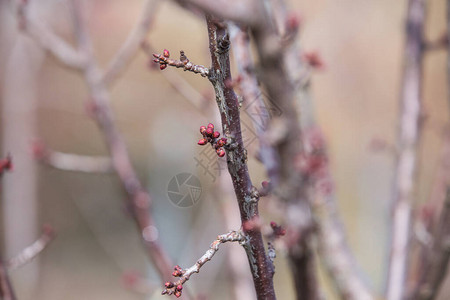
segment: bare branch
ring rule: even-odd
[[[114,171],[111,159],[109,157],[97,156],[98,157],[58,152],[53,150],[52,150],[39,143],[33,146],[34,156],[41,162],[53,168],[66,171],[93,173],[110,173]]]
[[[201,258],[199,258],[195,264],[189,268],[185,269],[181,269],[179,266],[175,266],[174,271],[172,274],[175,277],[180,277],[177,281],[173,282],[165,282],[165,288],[162,292],[163,295],[174,295],[177,297],[181,296],[182,291],[184,283],[189,280],[191,275],[195,273],[199,273],[200,269],[206,262],[210,261],[219,249],[219,247],[222,243],[231,242],[238,242],[242,244],[246,242],[246,238],[241,232],[237,231],[230,231],[229,233],[217,236],[217,239],[212,242],[209,249]]]
[[[160,0],[147,0],[145,3],[140,16],[136,24],[123,44],[105,69],[103,76],[103,82],[107,85],[111,85],[123,71],[138,51],[141,44],[144,41],[154,19],[155,13]]]
[[[170,55],[169,50],[164,50],[164,54],[153,54],[154,58],[155,56],[154,62],[160,64],[160,69],[163,70],[168,66],[172,66],[178,68],[182,68],[186,71],[189,71],[194,73],[199,74],[203,77],[207,77],[209,74],[209,69],[201,65],[196,65],[190,62],[186,56],[183,50],[180,51],[180,60],[169,59]]]
[[[399,153],[396,170],[393,200],[393,217],[390,260],[386,294],[387,300],[397,300],[404,298],[405,288],[405,283],[411,226],[411,206],[413,202],[413,183],[417,162],[416,154],[419,135],[419,123],[421,103],[421,81],[423,45],[423,30],[425,5],[423,0],[410,0],[407,15],[407,30],[404,73],[401,103],[399,135]]]
[[[28,14],[28,1],[21,1],[18,8],[18,20],[22,23],[20,27],[23,30],[33,38],[39,45],[50,53],[66,66],[72,68],[80,70],[86,65],[86,57],[81,53],[60,37],[55,34],[47,27],[45,23]]]
[[[77,0],[73,0],[74,24],[77,40],[80,48],[87,56],[88,62],[84,71],[86,82],[89,88],[94,108],[94,117],[103,133],[112,159],[113,166],[129,196],[127,203],[131,211],[135,221],[142,234],[142,238],[147,250],[148,254],[156,268],[157,272],[163,280],[166,280],[172,264],[168,256],[162,249],[158,239],[157,229],[151,216],[150,211],[152,201],[150,196],[144,189],[131,163],[126,146],[121,135],[116,127],[112,110],[109,103],[109,95],[105,84],[102,80],[102,73],[94,59],[91,40],[86,30],[84,16]]]
[[[211,106],[209,101],[202,95],[189,83],[181,76],[177,72],[173,72],[170,70],[165,71],[167,72],[162,72],[162,74],[170,85],[176,91],[187,100],[197,109],[201,112],[206,112]],[[153,60],[153,54],[155,51],[148,42],[142,42],[142,48],[149,58]]]
[[[239,101],[230,83],[232,79],[231,75],[229,57],[229,47],[230,43],[228,29],[225,23],[211,17],[207,16],[207,23],[212,64],[209,78],[214,88],[222,122],[223,133],[227,140],[227,148],[226,146],[228,170],[231,176],[240,211],[243,232],[248,242],[244,244],[251,270],[258,299],[275,299],[275,294],[273,286],[273,267],[266,254],[260,229],[252,226],[246,226],[247,223],[259,219],[258,205],[259,195],[250,178],[247,163],[247,154],[243,144],[240,120]]]
[[[30,262],[39,254],[44,250],[55,237],[55,233],[53,228],[47,225],[43,227],[43,232],[40,238],[36,240],[33,244],[28,247],[24,249],[16,256],[8,260],[6,267],[11,270],[17,269]]]

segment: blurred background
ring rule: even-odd
[[[31,156],[31,142],[37,138],[56,151],[88,155],[107,155],[102,133],[86,112],[87,89],[80,74],[66,68],[42,50],[34,41],[18,32],[14,11],[7,0],[0,2],[0,65],[1,155],[12,153],[15,169],[2,178],[2,197],[0,234],[4,258],[12,257],[38,237],[42,223],[51,224],[59,234],[49,247],[32,263],[9,273],[19,299],[160,299],[161,286],[142,248],[138,231],[126,211],[123,199],[126,195],[115,174],[89,174],[57,170],[38,163]],[[305,51],[317,51],[323,58],[325,69],[313,73],[312,94],[318,121],[327,139],[341,215],[348,233],[349,242],[368,281],[380,295],[383,291],[387,266],[391,191],[401,78],[406,1],[321,0],[317,1],[290,1],[291,10],[302,17],[299,42]],[[206,250],[217,235],[239,227],[238,209],[234,199],[213,193],[219,181],[229,186],[229,175],[217,165],[216,157],[197,145],[198,127],[216,119],[217,115],[200,111],[172,87],[159,69],[152,68],[145,53],[141,50],[110,91],[117,124],[126,142],[134,165],[154,200],[154,217],[158,225],[160,239],[175,262],[183,267],[191,266]],[[438,168],[443,130],[449,119],[446,85],[446,51],[440,50],[426,53],[424,63],[424,113],[418,180],[415,188],[418,203],[424,203],[432,193],[432,182]],[[161,1],[147,41],[160,53],[166,47],[174,56],[182,49],[192,62],[208,66],[210,61],[206,29],[204,20],[168,1]],[[96,57],[103,67],[112,58],[137,20],[145,1],[89,0],[89,28],[94,44]],[[230,249],[234,247],[242,260],[246,255],[238,246],[225,244],[212,260],[186,286],[210,299],[234,299],[229,286],[232,279],[227,269]],[[72,43],[71,18],[67,0],[46,0],[31,4],[36,15],[56,33]],[[168,197],[168,184],[179,173],[194,174],[199,180],[202,192],[195,204],[188,207],[175,206]],[[427,9],[426,36],[435,41],[445,32],[445,0],[429,0]],[[289,270],[282,250],[276,258],[275,288],[279,299],[293,299]],[[197,75],[169,68],[163,71],[177,73],[208,101],[215,101],[209,81]],[[253,182],[258,183],[266,179],[264,169],[253,157],[249,162]],[[262,198],[261,204],[265,222],[280,217],[271,213],[270,199]],[[145,292],[130,283],[138,272],[145,279]],[[254,135],[251,126],[245,133],[250,150]],[[381,150],[373,151],[374,139],[384,145]],[[450,287],[441,292],[441,300],[450,294]],[[327,289],[327,299],[335,299],[332,289]],[[228,209],[232,218],[226,221],[224,209]],[[198,160],[208,163],[206,170]]]

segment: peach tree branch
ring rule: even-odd
[[[266,254],[260,228],[253,226],[246,226],[246,224],[259,219],[258,205],[259,195],[250,178],[247,163],[247,154],[243,144],[240,121],[239,102],[232,86],[228,84],[232,80],[231,76],[229,56],[229,48],[230,44],[228,27],[223,21],[206,16],[212,65],[209,78],[215,90],[216,100],[221,116],[223,133],[227,140],[226,150],[228,170],[232,180],[239,207],[243,229],[243,234],[247,237],[247,241],[243,246],[246,251],[258,299],[276,299],[273,284],[273,266]]]
[[[199,111],[204,113],[211,108],[210,102],[201,94],[188,82],[181,76],[176,72],[167,71],[162,73],[163,76],[167,81],[171,87],[187,100]],[[151,64],[153,64],[153,53],[155,52],[151,45],[145,40],[141,45],[143,50],[152,61]]]
[[[160,64],[160,69],[163,70],[168,66],[176,67],[177,68],[181,68],[185,71],[189,71],[194,73],[199,74],[203,77],[207,77],[209,74],[209,69],[201,65],[197,65],[190,62],[186,56],[183,50],[180,51],[180,60],[170,59],[170,52],[166,48],[162,54],[153,54],[154,58],[155,56],[154,62]]]
[[[172,274],[175,277],[179,277],[178,280],[173,282],[169,281],[165,283],[165,288],[162,292],[163,295],[175,295],[176,297],[180,297],[182,293],[183,288],[183,284],[190,279],[191,275],[195,273],[199,273],[200,270],[205,263],[211,260],[218,250],[220,245],[227,242],[234,242],[245,243],[246,238],[241,232],[237,231],[230,231],[229,233],[217,236],[217,239],[212,242],[209,248],[203,256],[198,259],[194,265],[186,269],[182,269],[178,266],[175,266],[174,271]]]
[[[401,99],[400,122],[398,135],[399,145],[399,151],[396,169],[394,192],[392,203],[393,207],[392,232],[390,255],[386,293],[387,300],[396,300],[404,297],[409,250],[411,225],[411,207],[414,197],[414,182],[417,165],[417,148],[420,130],[419,126],[421,109],[422,71],[423,43],[423,30],[425,15],[425,4],[423,0],[409,0],[406,24],[406,32],[405,61]]]

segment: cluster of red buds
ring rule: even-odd
[[[225,150],[222,148],[226,145],[227,139],[225,138],[218,138],[220,137],[220,133],[218,131],[214,131],[214,126],[211,122],[206,126],[201,126],[200,128],[200,132],[203,136],[203,138],[198,141],[198,145],[202,145],[201,146],[205,145],[209,143],[214,147],[218,156],[221,157],[225,156]]]
[[[162,293],[162,295],[166,295],[164,294],[170,295],[174,295],[178,298],[181,296],[183,288],[182,284],[176,284],[178,283],[168,281],[163,285],[165,285],[165,289]],[[176,265],[172,274],[172,276],[177,277],[182,277],[184,273],[183,269],[178,265]]]
[[[167,66],[166,60],[163,58],[167,58],[166,59],[170,57],[170,52],[166,49],[164,49],[162,57],[161,55],[153,54],[153,55],[155,58],[153,61],[160,64],[160,70],[164,70]]]
[[[270,221],[270,225],[273,231],[274,236],[277,237],[284,236],[286,233],[286,229],[284,229],[280,224],[279,226],[276,222],[272,221],[271,223]]]
[[[0,160],[0,176],[5,170],[9,171],[12,170],[13,166],[11,156],[9,155],[6,156],[8,157],[1,159]]]

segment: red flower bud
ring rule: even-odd
[[[166,64],[161,64],[160,66],[160,70],[164,70],[167,66]]]
[[[225,151],[221,148],[220,148],[216,150],[217,155],[220,157],[226,156],[225,155]]]
[[[200,128],[200,132],[201,134],[205,134],[206,130],[206,126],[201,126]]]
[[[164,284],[166,288],[171,288],[175,285],[171,282],[167,282]]]
[[[204,139],[200,139],[198,142],[198,145],[202,145],[202,146],[207,144],[207,140],[203,138]]]
[[[178,286],[177,284],[176,290],[180,291],[184,288],[183,287],[180,283]]]
[[[218,138],[220,135],[221,134],[217,131],[216,130],[213,134],[214,138]]]
[[[168,50],[166,49],[164,49],[163,53],[164,57],[169,58],[170,54]]]
[[[271,221],[270,224],[271,227],[273,228],[277,227],[277,223],[273,221]]]
[[[214,131],[214,125],[211,123],[210,122],[207,126],[207,128],[212,128]]]
[[[206,130],[206,135],[212,137],[214,132],[214,129],[210,127],[209,126]]]
[[[181,292],[180,291],[176,291],[174,294],[177,298],[181,297]]]
[[[157,58],[153,59],[153,62],[158,63],[159,63],[159,59],[155,59]]]
[[[216,144],[218,146],[216,147],[221,147],[225,145],[225,142],[221,139],[219,140],[218,140]]]

